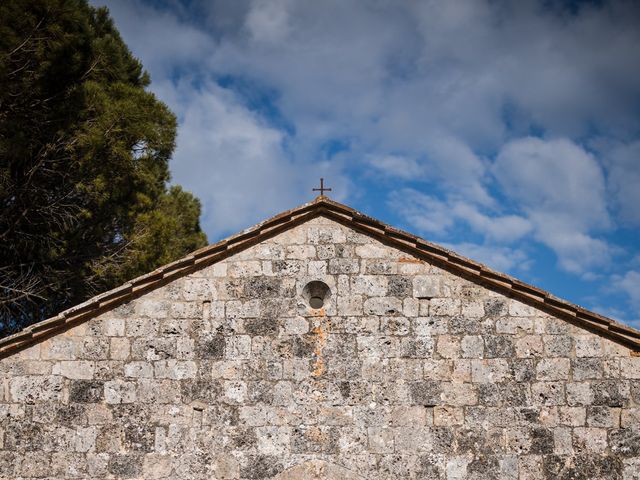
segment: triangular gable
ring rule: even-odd
[[[35,343],[81,323],[168,283],[224,259],[320,215],[325,216],[347,227],[369,236],[385,244],[408,253],[473,282],[530,305],[557,317],[630,348],[636,352],[640,352],[640,331],[556,297],[545,291],[483,265],[416,236],[385,224],[324,196],[319,196],[314,201],[275,216],[251,228],[194,252],[186,257],[159,268],[112,290],[94,297],[51,318],[34,324],[15,334],[0,340],[0,358],[6,357]]]

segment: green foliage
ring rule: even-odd
[[[175,145],[176,117],[146,89],[149,77],[121,39],[105,8],[94,9],[83,0],[17,0],[0,4],[0,333],[17,329],[179,257],[207,243],[199,226],[200,202],[179,187],[167,188],[169,177],[168,162]]]

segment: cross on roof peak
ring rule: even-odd
[[[324,196],[324,192],[327,191],[333,191],[331,190],[333,189],[324,187],[324,180],[321,176],[320,181],[320,187],[318,188],[313,188],[312,191],[318,191],[320,192],[320,196]]]

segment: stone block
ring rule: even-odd
[[[224,398],[226,402],[234,404],[240,404],[244,402],[247,397],[247,386],[245,382],[239,381],[225,381],[223,389]]]
[[[467,359],[459,359],[453,361],[453,370],[450,378],[452,382],[471,382],[471,360]]]
[[[415,334],[423,336],[440,335],[448,333],[448,319],[443,317],[419,317],[413,320]]]
[[[195,378],[197,371],[197,366],[195,362],[191,361],[185,361],[175,360],[162,360],[154,362],[154,370],[156,378],[164,378],[176,380]]]
[[[600,337],[590,334],[585,335],[577,335],[574,337],[575,343],[575,351],[576,357],[598,357],[602,356],[602,340]]]
[[[434,339],[429,336],[407,336],[400,339],[398,344],[399,350],[399,355],[403,357],[408,357],[413,359],[430,358],[433,356],[434,348]]]
[[[398,266],[397,262],[393,261],[374,259],[371,259],[362,261],[363,269],[363,273],[367,274],[378,275],[383,275],[396,274],[398,271]]]
[[[402,300],[392,297],[373,297],[368,299],[364,303],[364,311],[365,315],[401,315],[402,311]]]
[[[557,406],[565,405],[567,403],[565,399],[565,385],[560,382],[538,382],[531,385],[532,401],[534,405]]]
[[[14,376],[8,380],[10,398],[15,402],[30,404],[49,401],[61,401],[64,394],[63,388],[64,384],[64,379],[60,376]]]
[[[550,357],[567,357],[571,356],[573,343],[571,337],[568,335],[543,335],[543,339],[545,350],[545,354]]]
[[[637,427],[640,423],[640,408],[635,407],[633,408],[624,408],[621,410],[620,427],[624,428],[628,428]]]
[[[424,406],[399,406],[393,408],[391,416],[391,426],[399,427],[403,427],[415,425],[419,426],[432,425],[433,423],[433,409],[422,407]]]
[[[52,372],[55,375],[60,375],[70,379],[92,379],[95,371],[95,365],[93,361],[59,361],[54,364]]]
[[[349,295],[347,296],[339,296],[337,299],[337,311],[338,315],[354,316],[363,314],[363,297],[360,295]]]
[[[621,375],[625,378],[632,379],[640,379],[640,357],[631,357],[627,358],[620,358]]]
[[[312,245],[290,245],[286,247],[285,258],[290,259],[296,259],[303,260],[315,258],[316,254],[316,248]]]
[[[569,378],[570,370],[570,360],[567,358],[544,358],[537,361],[536,376],[538,380],[548,381],[561,380],[566,380]]]
[[[337,427],[327,426],[304,425],[293,428],[291,434],[291,448],[293,453],[304,454],[333,453],[337,452],[339,443],[339,431]]]
[[[156,336],[158,331],[159,321],[155,318],[150,318],[132,317],[125,320],[125,335],[128,337],[147,337]]]
[[[620,408],[604,406],[591,406],[587,407],[587,415],[586,422],[588,427],[613,428],[619,428],[621,419],[621,410]]]
[[[481,320],[473,318],[469,318],[462,316],[456,316],[449,319],[449,333],[457,335],[472,335],[481,333],[484,328],[483,322]]]
[[[464,413],[463,408],[450,406],[444,405],[446,406],[435,406],[433,410],[433,417],[434,425],[439,426],[451,426],[462,425],[464,422]]]
[[[572,432],[570,429],[561,427],[554,430],[554,445],[553,452],[557,455],[572,455],[574,452],[574,447],[573,443]]]
[[[202,278],[186,277],[181,290],[184,300],[191,301],[215,300],[217,297],[217,293],[215,284],[213,280],[208,278]]]
[[[472,378],[473,383],[482,383],[487,382],[498,383],[509,378],[510,374],[509,369],[509,365],[505,359],[491,359],[475,360],[471,360]]]
[[[448,335],[439,335],[437,338],[437,344],[436,351],[440,357],[445,358],[458,358],[460,355],[460,338],[456,336]]]
[[[103,335],[114,337],[121,337],[125,335],[125,322],[124,318],[112,317],[111,318],[107,317],[102,320],[102,331]]]
[[[559,421],[561,425],[575,427],[580,426],[584,426],[586,421],[586,411],[585,407],[578,407],[564,406],[559,408]]]
[[[515,317],[529,317],[537,315],[538,310],[532,307],[517,300],[511,299],[508,304],[509,315]]]
[[[461,406],[476,405],[478,402],[478,397],[476,389],[474,385],[470,383],[463,383],[447,382],[442,384],[442,393],[441,398],[444,403],[454,406]]]
[[[107,470],[117,478],[131,478],[139,476],[142,470],[143,457],[139,454],[115,454],[110,457]]]
[[[141,317],[156,318],[154,319],[165,318],[168,314],[170,305],[169,302],[161,300],[147,299],[143,296],[134,303],[134,312]],[[131,333],[127,331],[127,335],[131,335]]]
[[[387,277],[378,275],[360,275],[352,278],[351,281],[351,292],[354,294],[361,294],[370,297],[380,297],[385,295],[387,291]]]
[[[304,273],[306,270],[306,263],[302,261],[289,259],[290,260],[275,260],[270,264],[272,265],[271,269],[272,273],[279,277],[294,276],[302,272]]]
[[[374,259],[387,258],[397,256],[397,253],[383,246],[375,243],[369,242],[369,243],[361,245],[356,246],[355,251],[356,255],[361,258]]]
[[[407,317],[417,317],[419,314],[419,300],[412,298],[403,298],[403,306],[402,313]]]
[[[317,255],[318,259],[322,260],[326,260],[337,257],[336,250],[336,246],[332,244],[322,244],[316,246]]]
[[[51,360],[71,360],[75,359],[75,342],[73,337],[56,336],[43,342],[40,349],[40,355],[42,359]]]
[[[104,396],[106,403],[113,404],[132,403],[136,401],[136,382],[128,382],[120,380],[112,380],[114,381],[109,381],[104,384]]]
[[[484,354],[484,341],[482,336],[476,335],[467,335],[462,338],[461,343],[461,354],[463,358],[474,358],[478,359],[483,358]]]
[[[449,298],[434,298],[430,300],[429,308],[429,312],[431,316],[455,316],[460,314],[461,310],[461,303],[459,299]]]
[[[513,334],[511,335],[528,334],[533,333],[534,328],[533,319],[530,317],[519,317],[510,316],[504,317],[497,318],[495,322],[496,332],[499,334]]]
[[[280,456],[289,454],[290,435],[288,427],[267,426],[263,427],[259,427],[255,429],[257,442],[257,449],[260,454],[267,455],[276,455]]]
[[[607,448],[607,430],[602,428],[577,427],[573,429],[573,447],[576,452],[587,454],[594,453],[604,453]]]
[[[394,453],[394,432],[392,428],[386,427],[369,427],[367,430],[368,444],[368,448],[371,453],[380,454]]]
[[[380,317],[380,332],[386,335],[398,335],[402,336],[408,334],[410,330],[410,320],[404,317]],[[366,309],[366,302],[365,307]]]
[[[318,226],[309,226],[307,232],[307,239],[310,244],[327,244],[346,243],[346,234],[338,225],[320,225]]]
[[[416,275],[413,280],[413,297],[420,299],[430,299],[443,297],[447,296],[448,290],[443,284],[443,277],[440,275]]]
[[[427,360],[423,362],[423,366],[424,378],[428,380],[446,380],[450,379],[451,374],[452,370],[452,362],[449,360]]]
[[[517,358],[538,357],[543,355],[544,348],[542,338],[540,335],[528,335],[516,339],[514,343],[515,353]]]
[[[262,265],[260,261],[254,260],[248,261],[242,261],[230,262],[227,267],[227,275],[231,278],[242,278],[247,277],[258,276],[262,274]]]
[[[567,404],[571,406],[585,406],[593,404],[594,395],[588,382],[567,382],[566,386]]]
[[[602,359],[598,358],[580,357],[582,358],[576,358],[571,360],[572,368],[572,378],[576,381],[599,379],[603,377],[603,370]]]
[[[256,318],[260,316],[260,311],[261,303],[259,299],[254,299],[246,301],[226,301],[225,312],[227,319],[234,318]]]
[[[142,361],[134,361],[124,365],[125,376],[131,378],[152,378],[154,369],[152,364],[150,362]]]
[[[285,334],[290,335],[297,335],[306,334],[309,330],[309,323],[307,319],[301,316],[290,318],[285,319],[283,323],[283,329]]]
[[[172,318],[177,319],[189,319],[202,318],[202,311],[203,305],[201,301],[190,301],[188,302],[172,302],[170,308],[170,314]]]
[[[145,455],[142,468],[142,473],[145,478],[155,478],[153,479],[169,478],[172,471],[172,460],[171,456],[154,453]],[[223,476],[218,478],[224,478]]]
[[[309,276],[314,277],[324,277],[327,273],[327,262],[322,260],[318,261],[309,261],[307,265],[307,272]]]
[[[432,406],[439,405],[441,402],[442,388],[442,383],[432,380],[427,380],[423,381],[410,383],[409,386],[410,398],[413,405]]]
[[[593,405],[602,406],[618,407],[627,406],[630,395],[629,386],[627,382],[612,380],[604,380],[602,381],[595,381],[591,382],[591,389],[593,393]]]
[[[74,380],[69,383],[69,401],[77,403],[93,403],[100,402],[104,397],[104,385],[102,381],[90,380]]]
[[[355,259],[341,258],[333,258],[329,260],[328,269],[329,274],[333,275],[346,274],[355,274],[359,272],[360,268],[359,260]]]
[[[511,335],[483,335],[485,347],[484,350],[484,356],[487,358],[513,358],[515,355],[515,350]]]

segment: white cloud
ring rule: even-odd
[[[589,232],[609,228],[611,224],[606,201],[604,173],[595,158],[579,146],[567,139],[546,140],[529,137],[508,142],[499,152],[492,170],[502,188],[527,216],[534,226],[535,237],[555,251],[563,268],[574,273],[585,273],[589,268],[606,266],[610,260],[612,251],[605,241],[593,237]]]
[[[253,3],[252,7],[247,16],[245,25],[254,41],[261,42],[277,43],[286,39],[290,30],[288,9],[291,2],[283,0],[261,0]]]
[[[448,205],[444,202],[434,197],[423,194],[412,189],[404,189],[400,191],[392,192],[389,197],[390,206],[394,209],[403,217],[420,231],[440,235],[444,235],[455,223],[455,217],[451,215]]]
[[[388,177],[396,177],[407,180],[418,179],[423,176],[425,172],[423,168],[416,159],[398,155],[378,155],[370,154],[365,156],[365,162]]]
[[[463,222],[476,232],[482,235],[488,240],[494,243],[512,242],[522,238],[531,231],[532,225],[526,218],[515,215],[501,215],[495,212],[482,213],[477,206],[459,199],[451,198],[445,201],[432,196],[423,194],[413,189],[406,188],[395,192],[390,197],[390,201],[398,213],[422,231],[440,235],[444,235],[459,222]]]
[[[608,181],[610,189],[616,204],[617,209],[622,220],[631,226],[640,227],[640,187],[640,141],[625,143],[618,143],[603,153],[609,173]]]
[[[524,234],[529,228],[527,221],[519,217],[508,216],[492,218],[477,211],[474,207],[459,201],[446,202],[410,189],[405,189],[394,192],[390,197],[390,204],[400,215],[422,232],[443,237],[447,236],[448,230],[454,227],[458,221],[466,222],[469,226],[485,236],[487,243],[479,244],[469,242],[451,243],[444,242],[442,245],[458,253],[485,264],[496,270],[505,272],[517,270],[521,271],[526,270],[530,267],[531,261],[523,250],[499,244],[500,237],[512,235],[518,237]]]
[[[495,270],[503,272],[508,272],[517,270],[521,271],[526,270],[530,267],[531,262],[527,255],[521,250],[502,246],[488,245],[484,245],[469,243],[459,243],[457,244],[444,244],[445,247],[465,256],[487,265]]]
[[[495,241],[512,242],[522,238],[532,230],[532,225],[530,221],[523,217],[516,215],[494,215],[492,216],[481,213],[475,206],[462,202],[458,202],[453,205],[452,213],[458,218],[468,223],[474,230],[483,234],[488,238]]]
[[[222,234],[239,230],[280,211],[287,210],[309,198],[308,192],[320,174],[330,172],[335,184],[340,181],[341,174],[332,166],[317,166],[311,175],[308,164],[298,163],[290,157],[284,145],[284,133],[269,126],[257,115],[246,108],[233,93],[214,84],[203,85],[200,89],[193,89],[189,81],[185,80],[175,84],[168,82],[156,85],[156,91],[167,100],[181,119],[176,151],[171,166],[173,181],[185,185],[203,201],[203,227],[213,240]]]
[[[436,183],[445,200],[411,193],[402,204],[405,217],[422,231],[444,235],[460,223],[483,235],[486,243],[503,245],[532,235],[557,253],[562,268],[583,275],[609,264],[613,248],[597,235],[613,225],[606,193],[614,194],[621,219],[638,226],[638,189],[637,134],[640,124],[636,106],[640,93],[639,9],[631,2],[615,0],[602,7],[583,3],[572,14],[559,6],[543,9],[537,0],[525,0],[517,3],[464,0],[453,2],[365,2],[334,0],[307,2],[249,0],[200,2],[197,21],[175,2],[171,13],[140,1],[107,1],[126,42],[152,73],[154,91],[180,115],[178,149],[172,166],[176,180],[203,198],[208,234],[230,229],[308,197],[305,182],[329,171],[335,191],[345,196],[355,193],[342,172],[368,168],[391,174],[399,191],[407,181]],[[246,100],[214,85],[219,76],[240,78],[270,91],[272,106],[290,128],[285,129],[253,110]],[[605,150],[608,192],[600,160],[570,139],[585,137],[595,130],[610,144],[623,146]],[[346,150],[328,156],[323,146],[336,139],[345,141]],[[545,140],[527,138],[531,131],[543,132]],[[262,178],[278,192],[263,192]],[[222,185],[208,178],[226,176]],[[197,80],[186,82],[185,71]],[[496,193],[495,178],[503,191]]]
[[[499,153],[493,166],[493,172],[504,190],[526,210],[532,212],[552,213],[554,217],[562,216],[562,221],[579,228],[604,227],[609,226],[609,217],[606,206],[604,175],[595,158],[579,146],[567,139],[544,140],[537,138],[529,137],[515,140],[505,144]]]
[[[640,271],[630,270],[623,275],[613,276],[613,286],[626,294],[629,298],[631,303],[636,309],[640,310]]]
[[[177,17],[175,13],[155,8],[141,1],[116,0],[107,2],[91,0],[97,6],[106,4],[124,40],[135,56],[141,59],[144,68],[150,72],[153,81],[163,81],[175,74],[178,69],[197,68],[215,47],[216,42],[208,33]]]

